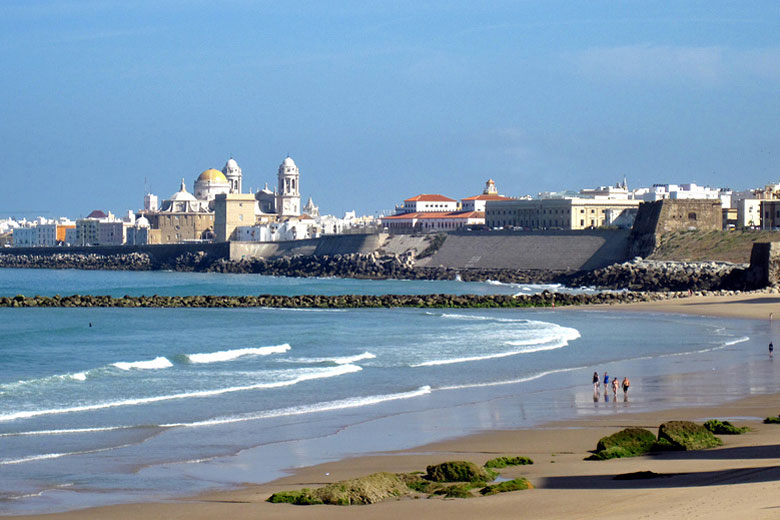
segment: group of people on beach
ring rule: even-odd
[[[623,393],[627,396],[630,386],[630,382],[629,378],[624,376],[621,384],[616,376],[610,379],[610,377],[607,372],[604,372],[603,381],[605,394],[607,393],[610,385],[611,385],[613,394],[617,396],[618,387],[622,386]],[[594,371],[593,378],[594,395],[599,393],[600,379],[598,373]]]

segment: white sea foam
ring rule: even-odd
[[[532,338],[521,340],[510,340],[505,342],[505,345],[512,346],[520,346],[521,348],[475,356],[467,356],[425,361],[419,363],[408,365],[412,368],[453,364],[480,361],[536,352],[554,350],[566,347],[570,342],[579,338],[581,334],[576,329],[564,327],[558,327],[554,333],[550,332],[538,338]]]
[[[84,412],[119,407],[140,405],[182,399],[209,397],[228,393],[281,387],[294,385],[303,381],[340,376],[362,370],[360,366],[348,364],[325,368],[298,370],[299,374],[292,378],[279,381],[246,385],[172,394],[105,402],[78,406],[36,410],[31,410],[0,414],[0,422],[3,422],[40,416]]]
[[[168,368],[174,366],[165,356],[159,356],[154,359],[146,361],[126,362],[116,362],[111,365],[115,367],[127,371],[132,369],[147,370]]]
[[[286,362],[303,363],[308,363],[312,364],[319,363],[334,363],[340,365],[351,364],[363,360],[376,358],[375,354],[366,351],[360,354],[349,356],[302,358],[294,358],[281,360]]]
[[[660,357],[674,357],[705,353],[710,352],[721,350],[729,346],[731,346],[751,340],[748,336],[731,340],[726,342],[720,345],[697,350],[693,351],[683,352],[668,354],[657,356]]]
[[[497,386],[522,383],[539,379],[552,374],[570,372],[584,369],[589,367],[573,367],[571,368],[557,369],[545,371],[522,378],[510,380],[497,381],[493,382],[475,383],[461,385],[445,386],[437,388],[433,391],[444,390],[450,390]]]
[[[138,426],[110,426],[106,427],[80,428],[51,430],[40,430],[4,433],[0,434],[0,438],[5,437],[29,436],[46,435],[59,435],[79,433],[92,433],[114,431],[129,429],[134,428],[138,428]]]
[[[212,426],[287,416],[307,414],[367,406],[395,400],[408,399],[431,393],[431,387],[426,385],[412,391],[390,394],[350,398],[301,406],[284,408],[254,413],[225,417],[220,417],[203,421],[188,423],[174,423],[161,425],[161,427],[191,427]]]
[[[280,345],[252,348],[247,348],[235,349],[210,353],[205,353],[189,354],[185,355],[189,362],[200,364],[231,361],[240,357],[249,356],[264,356],[274,354],[287,352],[291,349],[290,345],[285,343]]]
[[[85,381],[90,371],[64,374],[59,374],[28,380],[21,380],[11,383],[7,383],[0,385],[0,389],[11,390],[36,385],[52,383],[58,383],[64,381]]]
[[[115,446],[90,450],[77,451],[73,452],[53,453],[34,455],[13,459],[0,459],[0,465],[9,465],[25,463],[51,459],[56,459],[68,456],[90,454],[99,453],[132,446],[132,444],[124,444],[126,445]]]

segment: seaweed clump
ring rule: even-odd
[[[426,468],[427,471],[426,478],[431,481],[436,482],[460,482],[485,483],[494,480],[497,474],[489,469],[484,469],[471,462],[465,461],[452,461],[435,465],[431,465]]]
[[[485,468],[504,468],[508,466],[524,465],[528,465],[533,464],[533,460],[527,457],[521,456],[509,457],[503,456],[488,460],[484,465]]]
[[[533,489],[533,485],[525,478],[517,478],[515,479],[498,483],[498,484],[486,486],[479,491],[483,495],[492,495],[500,493],[520,490]]]
[[[766,424],[780,424],[780,416],[774,417],[769,417],[765,418],[763,422]]]
[[[616,458],[634,457],[646,454],[652,450],[656,442],[656,436],[651,432],[645,429],[639,428],[628,428],[611,435],[600,439],[597,445],[596,451],[585,460],[604,460]]]
[[[403,480],[396,474],[382,472],[354,479],[337,482],[320,488],[313,489],[305,488],[295,491],[286,491],[273,494],[267,501],[274,503],[290,503],[298,505],[330,504],[337,505],[372,504],[393,497],[403,496],[409,493],[409,488]]]
[[[654,449],[686,451],[704,449],[715,447],[722,445],[722,441],[718,438],[714,436],[712,432],[703,426],[689,421],[672,421],[664,423],[659,427],[658,440]]]
[[[749,431],[749,427],[736,427],[728,421],[721,421],[716,419],[712,419],[704,422],[704,427],[712,433],[714,434],[733,435],[737,435],[745,433]]]

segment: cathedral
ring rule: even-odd
[[[221,171],[211,167],[203,172],[195,179],[193,193],[188,193],[183,180],[179,191],[163,201],[159,210],[151,204],[145,203],[146,212],[177,213],[208,213],[214,211],[214,199],[221,194],[241,194],[243,173],[235,159],[230,157]],[[272,191],[266,186],[255,193],[257,216],[274,217],[278,220],[301,216],[300,171],[292,158],[287,156],[277,169],[277,188]],[[311,216],[318,215],[318,209],[310,198],[304,210]],[[152,200],[157,199],[152,195]]]

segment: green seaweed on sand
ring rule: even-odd
[[[533,464],[533,460],[527,457],[522,456],[518,456],[510,457],[503,456],[488,460],[484,465],[485,468],[504,468],[508,466],[523,465],[528,465]]]
[[[471,462],[465,461],[452,461],[428,466],[426,478],[434,482],[488,482],[494,480],[497,475],[496,472],[489,469],[484,469]]]
[[[493,485],[487,486],[480,490],[481,495],[491,495],[500,493],[520,490],[533,489],[534,486],[525,478],[518,478]]]
[[[749,427],[737,427],[733,425],[728,421],[721,421],[714,418],[703,423],[705,428],[714,434],[737,435],[745,433],[749,431]]]
[[[677,450],[686,451],[704,449],[715,447],[722,445],[722,441],[713,435],[713,433],[703,426],[689,421],[670,421],[659,426],[658,441],[654,449],[659,451],[666,450]]]
[[[765,418],[763,422],[766,424],[780,424],[780,416],[775,416],[777,417],[769,417]]]
[[[655,435],[651,432],[645,429],[639,428],[628,428],[609,436],[601,438],[598,442],[596,450],[592,455],[586,458],[586,460],[602,460],[640,456],[645,454],[651,451],[656,441]]]
[[[384,472],[338,482],[314,489],[305,488],[297,491],[286,491],[274,494],[266,501],[274,503],[289,503],[299,505],[326,504],[339,505],[371,504],[389,498],[407,495],[410,489],[399,475]]]

